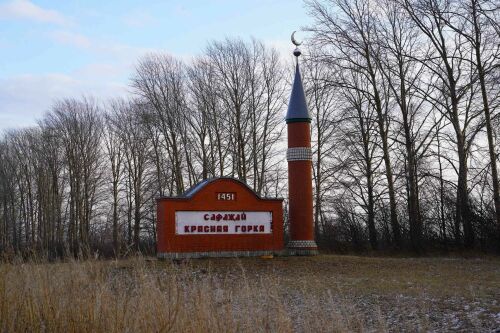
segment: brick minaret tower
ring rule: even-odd
[[[313,212],[312,167],[311,134],[310,126],[311,118],[308,111],[299,68],[298,57],[302,54],[298,48],[299,43],[296,42],[292,35],[292,41],[297,47],[293,53],[296,58],[296,67],[294,80],[286,118],[288,138],[288,148],[287,152],[289,192],[289,212],[290,240],[287,246],[290,254],[295,255],[314,255],[318,253],[317,246],[314,239]]]

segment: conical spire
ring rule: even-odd
[[[299,122],[310,122],[311,118],[308,111],[305,95],[302,83],[300,71],[298,62],[298,58],[297,61],[294,80],[287,113],[286,118],[286,123]]]

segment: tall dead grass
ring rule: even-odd
[[[0,331],[5,332],[284,332],[300,331],[357,332],[364,331],[363,322],[349,306],[349,301],[339,303],[329,292],[320,298],[310,295],[303,289],[289,290],[280,287],[280,275],[272,274],[249,279],[244,267],[226,274],[215,274],[209,269],[200,269],[187,264],[179,265],[167,263],[159,265],[149,263],[141,257],[125,261],[73,261],[61,263],[35,263],[0,264]],[[376,326],[383,330],[383,324]]]

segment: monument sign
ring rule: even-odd
[[[200,183],[179,197],[166,197],[157,199],[158,233],[158,258],[182,258],[244,256],[253,256],[273,254],[283,251],[284,247],[283,234],[283,222],[282,199],[273,199],[261,198],[244,183],[232,178],[214,178]]]
[[[214,256],[246,256],[285,253],[292,255],[315,255],[319,252],[315,241],[313,213],[312,161],[310,116],[302,83],[298,58],[302,54],[298,46],[302,43],[296,42],[293,32],[291,40],[296,47],[293,53],[296,58],[295,75],[286,117],[288,140],[287,158],[288,166],[289,210],[288,218],[289,224],[289,239],[286,252],[284,252],[282,199],[262,199],[245,184],[233,178],[219,178],[203,181],[180,197],[161,198],[157,200],[158,258],[188,258]]]

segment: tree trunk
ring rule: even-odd
[[[475,37],[474,40],[476,63],[481,90],[482,99],[486,125],[489,152],[490,158],[494,206],[496,215],[496,220],[498,231],[498,237],[500,242],[500,185],[498,176],[497,161],[495,149],[495,144],[493,136],[493,131],[491,123],[491,117],[485,79],[485,72],[481,57],[481,43],[480,28],[477,19],[477,0],[472,0],[471,4]]]

